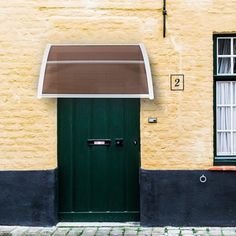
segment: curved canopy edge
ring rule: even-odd
[[[96,44],[48,44],[45,49],[40,71],[37,94],[39,99],[43,97],[50,98],[145,98],[154,99],[153,87],[151,70],[147,52],[143,44],[132,44],[127,45],[109,44],[104,45]]]

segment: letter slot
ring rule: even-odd
[[[111,144],[111,140],[109,139],[89,139],[87,140],[88,146],[110,146]]]

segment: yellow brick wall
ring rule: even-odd
[[[154,101],[143,100],[141,107],[142,167],[149,169],[205,169],[212,165],[213,155],[213,125],[212,60],[213,56],[212,39],[212,33],[229,33],[236,32],[236,1],[210,0],[167,0],[167,37],[163,39],[162,34],[162,0],[64,0],[60,1],[52,0],[13,0],[0,2],[0,130],[0,170],[23,169],[48,169],[55,168],[57,164],[56,141],[56,99],[36,99],[36,92],[40,66],[44,49],[47,43],[136,43],[143,42],[147,47],[152,67],[156,97]],[[185,92],[170,92],[169,83],[169,74],[183,73],[185,77]],[[155,116],[159,119],[157,124],[148,124],[146,119],[150,116]]]

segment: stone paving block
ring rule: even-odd
[[[222,235],[222,231],[220,227],[210,227],[208,232],[209,234],[209,236],[221,236]]]
[[[55,227],[45,227],[41,230],[39,235],[42,236],[50,236],[51,235],[56,231],[57,227],[53,226]]]
[[[39,235],[39,234],[41,231],[41,230],[45,229],[42,227],[29,227],[28,229],[24,234],[24,236],[26,236]]]
[[[8,232],[13,230],[16,229],[17,226],[0,226],[0,232]]]
[[[96,236],[104,236],[109,235],[110,231],[111,233],[112,228],[110,227],[99,227],[96,233]]]
[[[222,234],[222,235],[227,236],[235,236],[236,235],[235,230],[235,228],[233,227],[223,227],[221,228]]]
[[[63,236],[67,235],[67,234],[70,230],[70,228],[57,228],[57,230],[51,235],[56,236]]]
[[[112,229],[110,233],[110,236],[122,236],[124,233],[125,232],[125,228],[123,227],[116,227],[112,228]]]
[[[152,234],[152,228],[150,227],[141,227],[139,228],[138,229],[138,236],[148,236]]]
[[[209,235],[209,228],[205,227],[195,227],[194,230],[194,235],[199,236],[205,236]]]
[[[181,230],[178,228],[168,227],[167,230],[168,236],[180,236],[181,234],[180,235]]]
[[[163,235],[170,236],[180,236],[181,234],[174,232],[176,233],[171,232],[167,234],[163,234]]]
[[[68,236],[79,236],[83,234],[84,228],[85,227],[80,227],[76,228],[71,228],[67,235]]]
[[[219,235],[219,236],[236,236],[236,234],[232,232],[229,233],[223,233]],[[215,236],[215,235],[214,235]],[[218,235],[217,235],[218,236]]]
[[[211,232],[207,235],[212,236],[223,236],[221,232],[217,232],[211,233]],[[226,236],[226,235],[225,234],[225,236]],[[235,234],[235,236],[236,236],[236,235]]]
[[[165,230],[165,228],[161,227],[153,227],[152,229],[152,233],[155,233],[164,234]],[[143,228],[142,226],[141,228]],[[167,231],[167,228],[166,229]]]
[[[229,233],[224,233],[221,235],[219,236],[236,236],[236,233],[231,232]]]
[[[208,236],[209,235],[206,231],[204,232],[198,232],[195,234],[193,235],[196,236]],[[220,236],[220,235],[219,234],[219,236]]]
[[[191,231],[194,236],[197,232],[197,229],[192,227],[190,228],[185,228],[182,230],[190,229],[188,230],[192,230]]]
[[[184,236],[194,236],[196,235],[190,232],[183,232],[179,235]]]
[[[194,231],[195,232],[192,228],[181,228],[181,234],[185,236],[190,236],[194,235]]]
[[[11,233],[12,236],[20,236],[24,234],[29,228],[30,227],[16,227]]]
[[[137,232],[133,231],[134,232],[124,233],[124,236],[137,236],[138,235]]]
[[[125,227],[125,234],[123,235],[128,236],[133,236],[138,234],[138,231],[139,227]]]
[[[16,226],[0,226],[0,236],[8,233],[8,234],[14,230],[15,228],[16,230]]]
[[[143,233],[145,232],[141,233],[143,232],[139,233],[136,235],[141,236],[151,236],[153,234],[151,233]]]
[[[98,229],[98,227],[85,227],[84,231],[83,232],[82,236],[95,236],[96,233]]]

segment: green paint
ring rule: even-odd
[[[58,155],[59,177],[59,218],[63,221],[135,221],[139,220],[139,179],[140,155],[140,122],[139,124],[140,103],[139,99],[58,99]],[[88,146],[87,139],[111,139],[111,146]],[[124,138],[124,144],[121,148],[115,145],[115,138]],[[137,139],[137,146],[132,142]]]
[[[216,117],[216,110],[217,112],[216,103],[216,82],[219,81],[234,81],[236,80],[236,76],[218,76],[217,73],[217,38],[220,37],[235,37],[235,35],[229,34],[221,34],[217,35],[213,35],[213,99],[214,119],[213,126],[214,134],[213,138],[214,142],[214,160],[213,164],[217,166],[222,165],[235,165],[236,163],[236,158],[235,160],[226,156],[217,156],[217,145],[216,147],[217,140],[217,136]],[[222,157],[222,159],[218,159],[215,157]]]

